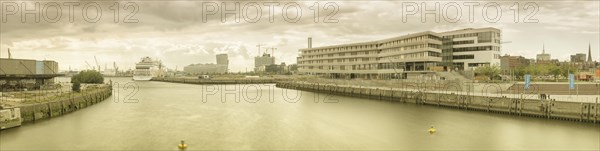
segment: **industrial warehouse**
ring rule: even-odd
[[[30,90],[34,90],[43,88],[55,82],[53,78],[64,75],[58,73],[58,63],[54,61],[50,60],[41,60],[19,59],[14,59],[10,56],[7,58],[0,58],[0,90],[5,91]]]

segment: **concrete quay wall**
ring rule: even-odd
[[[322,93],[341,95],[374,99],[401,102],[414,103],[422,105],[428,105],[453,108],[464,110],[471,110],[520,116],[525,116],[574,121],[600,123],[600,106],[599,102],[593,103],[570,102],[533,99],[531,98],[537,98],[535,94],[527,95],[520,98],[508,98],[498,94],[491,94],[488,96],[481,96],[473,95],[463,91],[433,92],[384,88],[363,87],[343,85],[313,83],[293,82],[277,82],[276,87],[283,88],[301,90]]]
[[[279,81],[284,81],[288,79],[267,78],[250,78],[230,79],[199,79],[179,78],[153,78],[152,81],[170,82],[175,83],[199,84],[265,84],[270,83],[274,84]]]
[[[28,105],[19,106],[21,113],[21,118],[24,123],[29,122],[33,122],[39,120],[46,119],[63,115],[82,109],[100,102],[106,99],[112,95],[112,86],[105,86],[95,90],[88,92],[74,93],[67,98],[63,98],[55,100],[50,102],[40,103]]]

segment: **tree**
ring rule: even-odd
[[[554,80],[557,81],[557,78],[560,74],[561,76],[561,71],[559,67],[555,65],[550,65],[548,71],[549,69],[549,74],[553,76]]]
[[[75,82],[83,83],[100,84],[104,83],[104,79],[103,75],[99,72],[94,70],[84,70],[77,74],[72,77],[71,78],[71,83],[77,83]]]
[[[518,79],[523,79],[521,78],[525,75],[526,69],[526,67],[519,67],[513,71],[514,76]]]
[[[561,65],[560,67],[561,75],[565,76],[563,77],[569,77],[567,76],[571,73],[575,73],[577,72],[577,68],[573,66],[569,65]]]
[[[535,69],[537,73],[536,75],[547,75],[549,74],[549,70],[551,67],[551,65],[537,65],[539,66],[535,67]]]
[[[494,79],[494,77],[498,76],[500,73],[500,68],[497,66],[482,66],[484,67],[479,67],[475,69],[475,73],[479,75],[483,75],[489,77],[490,80]]]

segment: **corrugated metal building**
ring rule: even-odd
[[[41,88],[45,85],[49,84],[54,83],[53,77],[62,76],[62,74],[58,74],[58,63],[54,61],[50,60],[45,60],[41,61],[25,59],[14,59],[0,58],[0,91],[11,91],[23,89],[37,89]]]

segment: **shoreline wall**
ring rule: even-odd
[[[405,102],[418,104],[453,108],[464,110],[472,110],[495,113],[544,118],[584,122],[600,123],[600,105],[598,102],[594,103],[568,102],[533,99],[511,98],[504,97],[498,94],[493,94],[494,96],[481,96],[471,95],[465,92],[455,92],[439,93],[408,90],[375,88],[352,86],[345,86],[330,84],[307,83],[293,82],[277,82],[276,87],[283,88],[301,90],[322,93],[358,97],[399,102]]]
[[[64,98],[50,102],[41,103],[19,106],[21,113],[22,123],[34,122],[40,120],[46,119],[63,115],[79,110],[103,101],[112,95],[112,85],[107,86],[103,86],[98,89],[91,92],[83,92],[76,94],[71,95],[67,98]]]
[[[178,78],[158,78],[154,77],[151,81],[157,81],[166,82],[177,83],[198,84],[267,84],[269,83],[274,84],[280,81],[284,81],[288,79],[268,78],[251,78],[229,79],[200,79]]]

